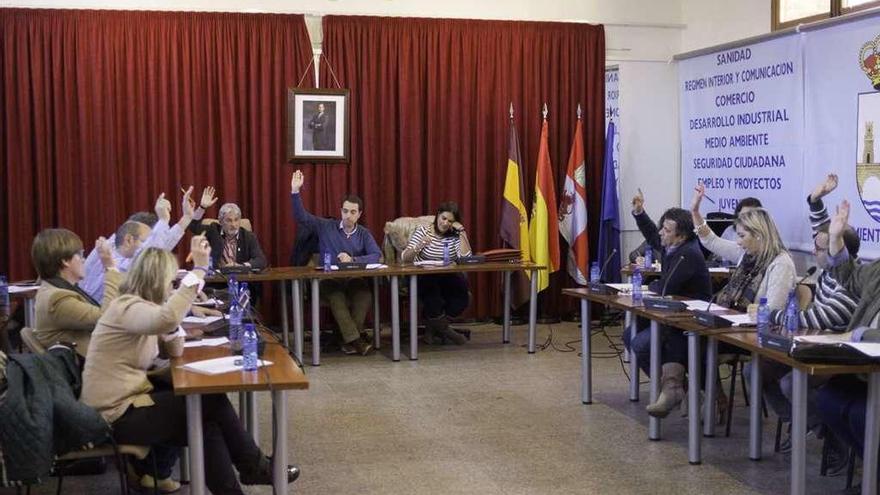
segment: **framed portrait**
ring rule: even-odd
[[[288,88],[288,127],[287,131],[288,147],[288,162],[349,163],[349,124],[350,120],[349,103],[350,90],[344,89]]]

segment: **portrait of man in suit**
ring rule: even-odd
[[[312,150],[333,150],[336,141],[335,134],[335,102],[329,102],[319,101],[305,104],[314,109],[306,127],[311,134],[311,148],[308,147],[308,140],[304,140],[304,148]]]

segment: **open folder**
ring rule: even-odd
[[[236,355],[193,362],[180,366],[185,370],[203,374],[213,375],[237,371],[243,371],[243,357]],[[270,361],[264,360],[258,360],[257,367],[268,366],[274,363]]]

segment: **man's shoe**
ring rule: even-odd
[[[262,467],[255,472],[240,472],[240,482],[245,485],[273,485],[272,472],[272,463],[271,458],[266,458],[266,462],[262,463]],[[287,474],[288,484],[296,481],[300,475],[300,470],[298,466],[292,465],[287,466]]]
[[[160,493],[167,494],[173,493],[179,491],[182,485],[177,481],[169,477],[158,481],[158,489]],[[156,485],[155,479],[150,475],[143,475],[140,480],[140,486],[146,489],[153,490]]]
[[[357,353],[363,356],[367,356],[369,354],[373,351],[373,344],[368,342],[364,342],[363,340],[358,340],[352,343],[352,344]]]
[[[359,352],[355,347],[355,342],[347,343],[342,345],[341,348],[342,352],[346,355],[354,355],[358,353]]]

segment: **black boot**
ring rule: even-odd
[[[240,470],[240,482],[245,485],[273,485],[272,466],[272,459],[261,455],[256,465],[247,467]],[[300,468],[294,465],[287,466],[287,474],[288,484],[293,482],[300,476]]]

